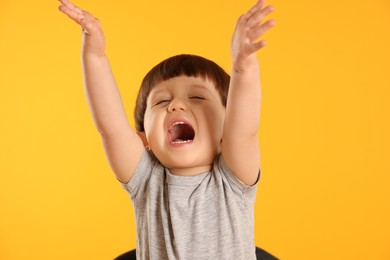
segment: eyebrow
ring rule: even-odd
[[[203,85],[196,84],[192,84],[190,85],[191,89],[193,87],[195,88],[204,90],[211,94],[211,92],[209,88]]]
[[[194,83],[195,84],[192,84],[186,85],[192,89],[193,88],[205,90],[210,93],[210,89],[207,87],[206,86]],[[159,94],[159,93],[167,91],[165,88],[161,89],[158,88],[160,87],[158,87],[154,88],[150,93],[149,96],[154,96]]]
[[[208,88],[206,86],[197,84],[191,84],[190,87],[194,87],[203,89],[207,89],[208,91]]]

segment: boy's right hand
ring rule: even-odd
[[[102,31],[100,22],[91,14],[83,10],[76,6],[68,0],[59,0],[61,4],[58,9],[65,14],[81,26],[83,31],[83,54],[94,54],[100,56],[105,56],[105,39],[103,31]]]

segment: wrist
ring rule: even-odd
[[[82,58],[85,59],[93,59],[106,58],[106,55],[104,51],[103,52],[87,51],[83,51],[82,54]]]
[[[232,68],[233,71],[237,73],[247,73],[245,72],[251,73],[255,71],[258,71],[260,66],[258,61],[256,58],[255,60],[249,61],[234,62]]]
[[[105,41],[104,36],[99,34],[95,35],[90,35],[85,32],[83,32],[82,47],[82,55],[85,56],[90,56],[88,55],[94,56],[98,56],[102,57],[105,56],[105,45],[106,45]]]

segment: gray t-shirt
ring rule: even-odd
[[[254,230],[254,203],[256,195],[256,185],[248,186],[239,181],[229,169],[221,155],[216,158],[212,170],[195,176],[174,176],[149,152],[145,151],[130,181],[126,184],[122,184],[130,195],[134,206],[137,229],[137,259],[150,259],[154,260],[173,259],[232,259],[236,260],[241,259],[249,260],[256,259],[255,253]]]

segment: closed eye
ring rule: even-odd
[[[205,98],[201,96],[191,96],[190,99],[203,100],[205,100]]]
[[[154,105],[155,106],[163,104],[168,103],[171,101],[169,100],[161,100],[157,101]]]

